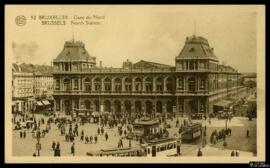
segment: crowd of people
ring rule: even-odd
[[[45,138],[46,134],[50,132],[51,128],[51,124],[55,124],[59,130],[60,136],[64,136],[63,140],[71,143],[70,148],[70,153],[75,157],[75,143],[92,144],[98,144],[101,139],[107,141],[109,140],[109,136],[108,131],[112,129],[117,128],[117,132],[113,135],[119,137],[119,141],[114,145],[119,148],[123,148],[124,146],[123,140],[127,138],[129,134],[132,134],[133,130],[132,123],[137,119],[142,117],[142,115],[138,115],[132,118],[130,115],[103,115],[98,118],[98,126],[97,130],[89,133],[89,131],[84,129],[82,125],[74,120],[63,119],[59,119],[55,113],[46,120],[42,117],[37,120],[34,115],[22,115],[19,119],[13,118],[12,121],[14,125],[14,129],[19,131],[20,138],[25,139],[27,134],[25,130],[29,130],[32,134],[32,137],[36,139]],[[216,130],[211,133],[210,140],[211,144],[216,144],[220,140],[225,141],[226,137],[231,135],[232,130],[229,128],[227,129],[223,129],[219,131]],[[156,135],[157,139],[166,136],[166,137],[170,134],[166,127],[167,125],[166,119],[163,117],[157,117],[159,124],[164,125],[164,127],[158,129],[150,130],[150,135]],[[51,148],[54,156],[61,156],[60,142],[53,139]],[[181,134],[181,128],[187,125],[192,124],[192,120],[186,120],[186,119],[182,122],[177,118],[175,123],[175,127],[180,129],[179,130]],[[202,152],[199,148],[198,155],[202,156]],[[204,131],[204,136],[206,136],[206,125]],[[143,139],[139,139],[139,143],[143,143]],[[249,131],[247,131],[247,137],[249,137]],[[131,146],[131,140],[129,140],[129,146]],[[36,156],[36,150],[32,156]],[[236,151],[233,155],[237,156]],[[27,123],[24,127],[23,123]],[[78,141],[75,140],[78,139]]]

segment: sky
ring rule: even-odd
[[[221,62],[231,66],[239,70],[239,72],[256,72],[257,45],[257,17],[256,10],[250,7],[194,6],[163,6],[158,5],[126,6],[122,5],[118,6],[100,6],[96,5],[88,6],[72,6],[68,5],[62,6],[24,6],[20,5],[16,9],[11,7],[7,10],[6,17],[11,18],[6,21],[6,45],[11,52],[9,58],[12,58],[13,62],[22,62],[36,64],[45,64],[50,65],[52,60],[56,58],[63,48],[65,41],[71,40],[73,34],[75,40],[83,41],[89,54],[97,58],[97,65],[101,60],[104,67],[121,67],[123,62],[128,59],[132,62],[143,60],[171,65],[175,65],[175,58],[180,52],[184,45],[186,37],[194,34],[205,37]],[[41,15],[68,15],[67,25],[41,25],[40,20],[31,20],[31,16],[38,16]],[[97,21],[101,23],[98,25],[75,25],[71,26],[70,22],[75,15],[83,17],[97,15],[106,17]],[[25,26],[17,26],[15,22],[15,17],[19,15],[23,15],[27,18]]]

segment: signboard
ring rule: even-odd
[[[196,138],[200,136],[201,135],[201,131],[198,131],[193,133],[193,138]]]

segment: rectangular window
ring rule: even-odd
[[[200,89],[205,89],[205,79],[201,79],[200,85]]]
[[[178,87],[179,89],[183,89],[183,78],[179,78],[178,81]]]
[[[78,86],[79,88],[78,84],[78,80],[74,80],[74,90],[78,90]]]

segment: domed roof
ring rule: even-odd
[[[212,59],[218,61],[218,59],[215,55],[212,48],[210,46],[207,39],[203,38],[205,37],[198,36],[192,35],[194,36],[188,37],[186,39],[185,44],[179,55],[178,54],[177,59]]]
[[[95,60],[95,57],[91,57],[90,55],[85,48],[85,46],[83,42],[79,41],[66,41],[64,47],[64,48],[54,61],[88,61]]]

